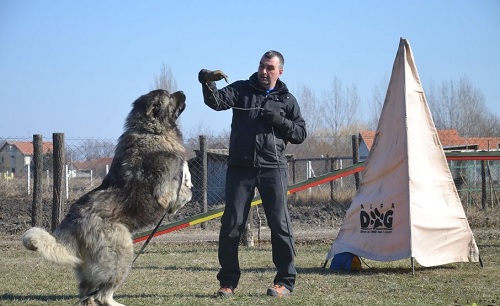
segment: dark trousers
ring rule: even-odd
[[[292,291],[295,283],[296,273],[294,261],[294,239],[286,202],[287,170],[275,168],[261,168],[229,166],[227,170],[225,191],[226,203],[224,212],[221,221],[218,256],[221,268],[217,276],[221,286],[228,286],[237,287],[241,273],[238,256],[238,249],[240,238],[245,227],[254,193],[256,187],[260,194],[268,225],[271,231],[272,255],[273,262],[277,269],[277,273],[274,279],[274,284],[280,284]]]

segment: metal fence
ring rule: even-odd
[[[99,185],[109,169],[113,155],[116,139],[65,139],[65,160],[63,196],[67,199],[75,199]],[[193,201],[201,204],[206,209],[224,204],[224,189],[228,138],[200,137],[185,139],[189,160],[189,165],[194,185],[193,190]],[[300,145],[291,145],[287,148],[289,177],[288,184],[295,184],[353,164],[351,141],[351,136],[339,141],[333,142],[329,139],[308,139],[308,143]],[[450,161],[449,166],[464,205],[480,205],[485,202],[489,205],[499,204],[500,178],[500,161],[465,161]],[[0,197],[27,196],[33,193],[32,162],[28,156],[23,156],[23,168],[12,171],[6,164],[15,152],[15,146],[9,154],[0,155]],[[348,176],[330,183],[308,189],[290,198],[291,204],[309,204],[332,201],[332,196],[344,193],[354,194],[356,186],[354,176]],[[45,198],[52,196],[52,162],[50,156],[44,157],[44,173],[42,190]],[[13,144],[20,142],[33,142],[30,138],[0,139],[0,150],[6,143]],[[44,142],[52,142],[46,138]],[[332,144],[329,148],[328,143]]]

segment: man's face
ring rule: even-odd
[[[258,78],[261,85],[264,89],[273,89],[275,86],[278,79],[283,73],[283,69],[279,69],[279,60],[276,56],[270,59],[263,56],[260,61],[258,71]]]

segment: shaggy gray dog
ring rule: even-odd
[[[83,305],[123,305],[113,301],[113,293],[124,281],[130,270],[133,257],[132,231],[158,222],[165,212],[174,213],[191,199],[191,179],[185,158],[185,148],[176,121],[185,107],[185,96],[181,91],[171,94],[163,90],[155,90],[138,98],[134,103],[131,111],[126,120],[125,131],[119,139],[110,170],[100,186],[86,194],[72,204],[67,215],[52,235],[43,229],[34,227],[28,230],[22,237],[23,245],[30,250],[37,251],[50,261],[72,265],[79,282],[79,295]]]

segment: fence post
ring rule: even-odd
[[[64,178],[65,182],[66,200],[70,199],[69,198],[69,180],[68,165],[64,165]],[[92,170],[91,171],[92,173]]]
[[[62,213],[62,196],[63,182],[64,148],[64,133],[53,133],[53,145],[54,149],[53,154],[53,197],[52,210],[51,229],[53,232],[60,222]]]
[[[487,210],[487,193],[486,174],[486,161],[482,159],[481,164],[481,202],[483,210]]]
[[[42,187],[43,165],[43,144],[42,135],[33,135],[33,150],[34,172],[33,200],[32,205],[32,221],[30,225],[40,227],[42,224],[41,219],[42,221]]]
[[[352,145],[353,161],[353,165],[357,164],[359,160],[359,143],[357,135],[352,135]],[[359,188],[360,183],[359,172],[358,172],[354,174],[356,190],[360,189]]]
[[[31,178],[31,164],[28,164],[27,167],[27,194],[30,195],[31,193],[31,188],[30,184]]]
[[[207,147],[206,138],[204,135],[200,135],[199,138],[199,143],[201,156],[202,168],[201,174],[202,176],[202,184],[201,188],[202,194],[202,199],[203,211],[204,213],[208,211],[208,194],[207,196],[208,190],[208,168],[207,151]],[[204,223],[201,223],[201,228],[205,230],[205,226]]]
[[[46,191],[48,194],[50,187],[50,171],[48,170],[46,170]]]
[[[330,202],[333,203],[334,197],[334,182],[332,179],[329,184],[330,186]],[[330,158],[328,154],[327,157],[330,161],[330,172],[332,172],[334,171],[334,167],[335,159],[334,157]]]

